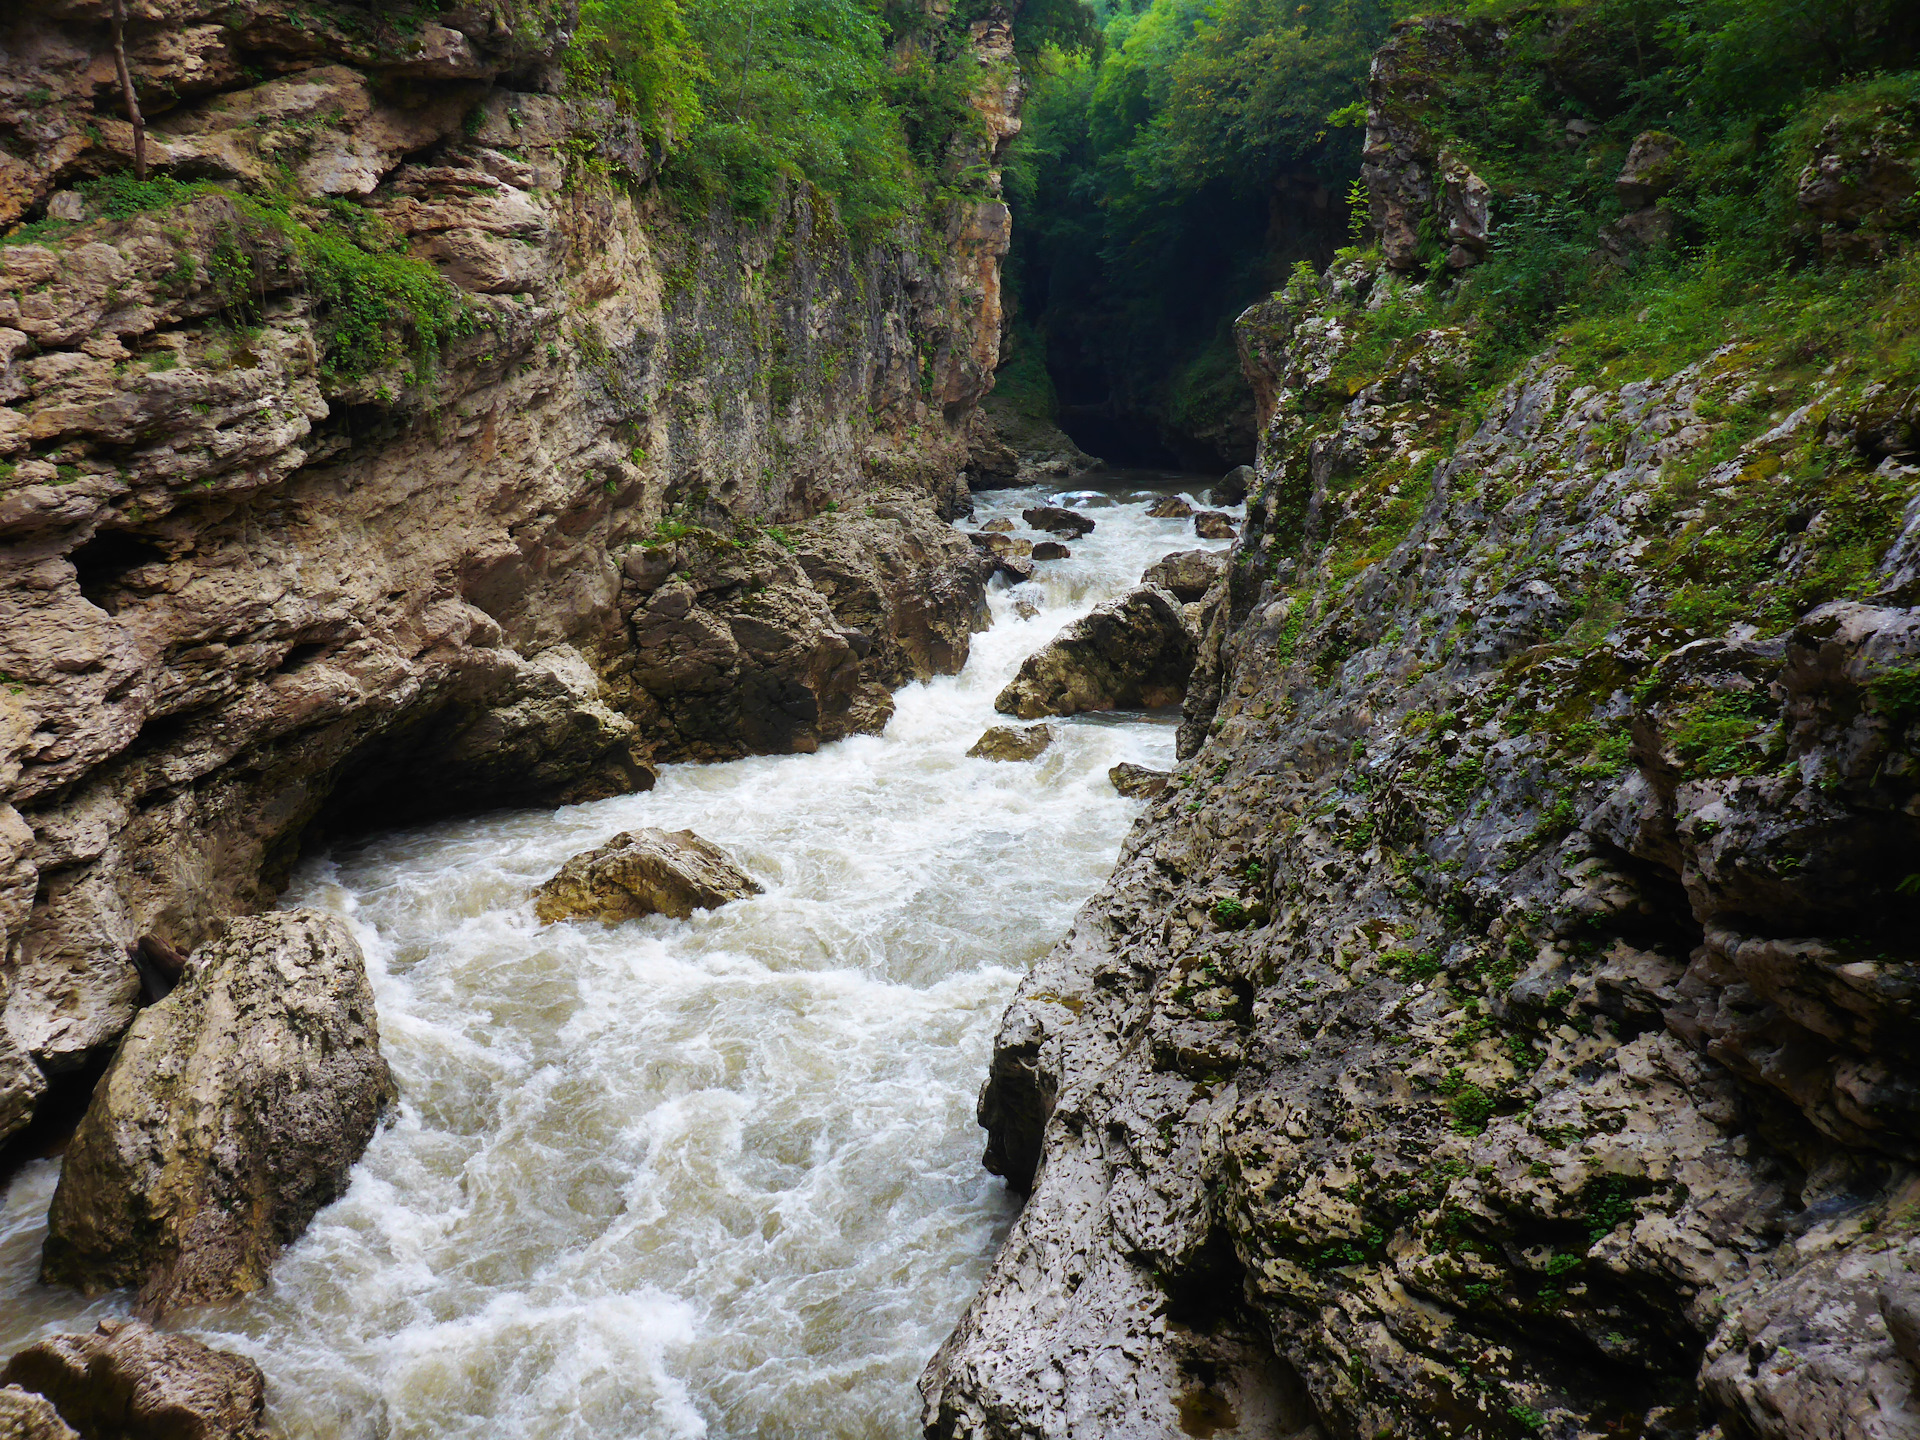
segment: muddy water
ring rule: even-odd
[[[248,1302],[183,1318],[181,1327],[256,1358],[268,1373],[275,1421],[291,1437],[411,1440],[651,1437],[908,1437],[917,1431],[914,1377],[964,1307],[1014,1210],[1002,1184],[981,1171],[973,1105],[998,1017],[1025,967],[1052,943],[1109,870],[1139,804],[1117,797],[1105,777],[1115,762],[1172,763],[1172,716],[1080,716],[1035,763],[993,764],[964,754],[995,716],[991,700],[1027,654],[1169,550],[1198,546],[1188,522],[1146,518],[1151,492],[1182,489],[1172,478],[1120,472],[1062,491],[982,495],[972,525],[1065,494],[1099,523],[1033,583],[989,595],[994,617],[962,675],[904,689],[888,730],[799,755],[667,769],[653,792],[549,812],[503,813],[384,836],[305,863],[284,901],[344,915],[365,950],[403,1103],[340,1199],[280,1261],[269,1290]],[[537,927],[527,893],[570,855],[641,824],[693,829],[731,851],[767,893],[691,920]],[[33,1281],[57,1159],[27,1166],[0,1204],[0,1352],[125,1308],[124,1296],[87,1306]]]

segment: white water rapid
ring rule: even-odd
[[[181,1327],[264,1366],[275,1423],[293,1440],[905,1439],[917,1432],[916,1374],[961,1313],[1015,1209],[1002,1183],[982,1172],[973,1108],[996,1022],[1019,977],[1106,876],[1140,804],[1117,797],[1105,775],[1115,762],[1172,763],[1172,717],[1100,715],[1056,722],[1062,737],[1035,762],[997,764],[964,756],[995,715],[991,700],[1026,655],[1168,551],[1200,546],[1188,521],[1148,519],[1144,506],[1178,479],[1123,471],[1064,494],[1099,523],[1033,583],[990,593],[994,619],[961,675],[903,689],[888,730],[799,755],[667,768],[652,792],[549,812],[500,813],[386,835],[304,862],[284,900],[346,916],[365,950],[402,1106],[357,1168],[350,1188],[280,1260],[268,1290],[247,1302],[182,1318]],[[692,829],[730,851],[767,893],[691,920],[536,926],[528,892],[572,854],[644,825]],[[17,1173],[0,1206],[0,1354],[126,1308],[124,1294],[89,1305],[34,1279],[58,1160],[36,1160]],[[974,525],[1062,495],[1028,490],[981,496]]]

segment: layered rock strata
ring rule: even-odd
[[[569,94],[557,58],[572,26],[570,7],[467,6],[402,26],[380,6],[172,0],[130,7],[127,53],[147,109],[150,186],[130,188],[131,132],[118,115],[106,6],[17,5],[0,22],[0,216],[30,222],[0,247],[0,917],[6,997],[0,1036],[0,1137],[26,1122],[48,1079],[98,1062],[132,1021],[141,989],[125,948],[143,933],[193,951],[223,916],[271,904],[301,846],[322,833],[466,808],[579,801],[646,786],[658,761],[799,749],[885,722],[888,686],[961,666],[986,572],[941,523],[964,506],[968,416],[992,380],[1007,210],[996,198],[957,203],[857,248],[822,201],[791,187],[756,224],[677,212],[649,182],[657,158],[603,99]],[[1016,125],[1018,87],[1005,25],[981,24],[978,150],[988,174]]]
[[[320,1208],[340,1194],[394,1094],[360,951],[342,920],[305,910],[237,918],[193,955],[177,989],[135,1019],[68,1146],[49,1216],[41,1276],[49,1283],[75,1285],[90,1295],[117,1288],[136,1289],[142,1310],[155,1314],[250,1292],[264,1284],[272,1262]]]

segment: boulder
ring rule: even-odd
[[[1012,521],[1004,517],[998,517],[985,523],[981,528],[983,532],[998,533],[1005,533],[1013,531],[1016,527]]]
[[[990,533],[982,531],[971,534],[969,538],[979,550],[997,559],[1012,557],[1027,557],[1033,553],[1034,541],[997,532]]]
[[[1040,724],[1027,726],[998,726],[989,728],[967,753],[969,757],[1000,761],[1021,761],[1033,759],[1049,747],[1055,737],[1051,726]]]
[[[175,990],[136,1017],[72,1138],[49,1214],[41,1278],[92,1292],[138,1286],[141,1308],[154,1315],[259,1289],[279,1251],[300,1234],[317,1210],[342,1193],[395,1090],[380,1048],[374,1000],[355,939],[341,920],[310,909],[235,918],[220,936],[196,948]]]
[[[1037,561],[1055,560],[1071,558],[1072,550],[1061,542],[1045,541],[1033,545],[1032,558]]]
[[[1128,762],[1122,762],[1110,768],[1108,774],[1110,782],[1118,793],[1127,798],[1151,799],[1161,794],[1169,783],[1171,773],[1153,769]]]
[[[264,1412],[265,1380],[259,1367],[248,1358],[215,1349],[187,1336],[160,1333],[143,1324],[118,1318],[101,1321],[94,1333],[55,1335],[15,1355],[0,1373],[0,1383],[21,1388],[0,1391],[0,1436],[33,1440],[63,1440],[77,1431],[82,1440],[267,1440]],[[31,1415],[42,1428],[7,1428],[16,1415]],[[9,1400],[27,1391],[45,1407],[36,1411],[29,1400]],[[45,1409],[59,1412],[47,1427]]]
[[[1194,516],[1195,533],[1202,539],[1230,540],[1236,537],[1238,532],[1231,518],[1223,513],[1215,511],[1199,511]]]
[[[1240,504],[1245,501],[1256,480],[1256,473],[1251,465],[1241,465],[1229,471],[1209,490],[1207,498],[1210,504],[1221,506]]]
[[[1179,602],[1164,589],[1149,584],[1092,611],[1024,661],[1016,676],[995,699],[995,710],[1026,720],[1093,710],[1153,708],[1175,704],[1181,699],[1194,662],[1196,645]]]
[[[1193,515],[1193,507],[1185,500],[1178,496],[1164,496],[1150,504],[1146,512],[1149,517],[1183,519]]]
[[[1033,528],[1070,539],[1085,535],[1095,529],[1095,521],[1075,511],[1061,507],[1039,506],[1022,510],[1022,518]]]
[[[1031,580],[1035,573],[1034,560],[1027,556],[1007,555],[995,557],[993,573],[1006,577],[1010,583],[1016,584]]]
[[[1146,568],[1141,577],[1141,584],[1157,585],[1167,590],[1184,603],[1199,600],[1227,568],[1226,558],[1222,553],[1196,549],[1169,554]]]
[[[23,1390],[16,1386],[0,1387],[0,1440],[83,1440],[63,1419],[51,1403],[42,1396]]]
[[[1013,609],[1015,615],[1021,619],[1029,619],[1036,618],[1039,613],[1039,607],[1030,600],[1021,599],[1014,602]]]
[[[572,857],[536,891],[535,914],[543,924],[569,919],[599,919],[609,924],[660,913],[685,921],[697,909],[709,909],[761,892],[761,887],[719,848],[688,830],[671,832],[651,828],[619,833],[603,846]]]
[[[1633,211],[1652,205],[1671,191],[1681,176],[1686,147],[1677,137],[1661,131],[1646,131],[1637,136],[1615,181],[1615,195],[1626,210]]]

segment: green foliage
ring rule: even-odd
[[[1920,715],[1920,663],[1909,663],[1887,668],[1867,682],[1867,689],[1875,707],[1896,723],[1904,723]]]

